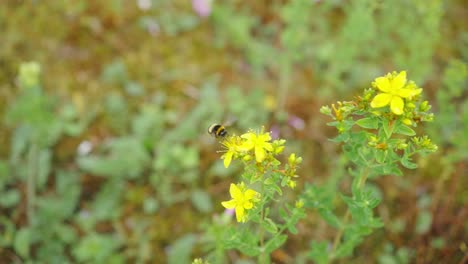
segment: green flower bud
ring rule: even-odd
[[[304,201],[301,199],[299,199],[299,200],[295,202],[295,207],[298,208],[302,208],[304,205]]]
[[[428,112],[426,111],[430,110],[431,106],[429,105],[428,101],[424,101],[420,104],[419,109],[419,110],[423,112]]]
[[[325,115],[331,115],[331,108],[328,106],[322,106],[320,109],[320,113],[324,114]]]
[[[411,119],[407,118],[403,119],[402,122],[406,125],[412,125],[412,123]]]
[[[407,108],[412,109],[414,109],[416,107],[414,103],[410,102],[406,104]]]
[[[291,153],[288,159],[288,163],[292,165],[295,164],[296,159],[296,155],[295,153]]]

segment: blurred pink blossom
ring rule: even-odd
[[[197,14],[201,17],[206,17],[210,15],[212,10],[212,1],[214,0],[192,0],[192,7]]]
[[[297,130],[303,130],[305,126],[305,124],[304,120],[296,116],[292,115],[291,115],[288,120],[288,123],[289,125]]]
[[[224,214],[226,215],[233,216],[235,212],[235,209],[233,208],[231,209],[225,209]]]

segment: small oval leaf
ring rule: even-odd
[[[370,129],[377,129],[378,127],[378,119],[369,117],[370,118],[363,118],[359,120],[356,121],[356,124],[361,127],[363,128]]]
[[[416,135],[416,132],[414,130],[407,126],[403,124],[400,124],[395,128],[394,133],[410,136],[412,136]]]

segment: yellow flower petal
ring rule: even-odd
[[[390,83],[387,77],[379,77],[375,79],[375,83],[378,89],[383,92],[389,92],[391,87],[390,84]]]
[[[244,196],[246,200],[249,200],[255,197],[257,193],[258,192],[253,191],[255,190],[248,189],[245,193]]]
[[[263,148],[264,148],[269,151],[273,151],[273,147],[271,143],[266,142],[262,144]]]
[[[255,149],[255,154],[256,160],[258,163],[262,162],[265,158],[265,150],[260,146],[256,146]]]
[[[392,99],[393,96],[389,94],[383,93],[381,93],[374,97],[374,98],[371,103],[371,107],[373,108],[377,108],[385,106],[389,104]]]
[[[390,104],[390,108],[393,113],[397,115],[399,115],[403,114],[404,103],[402,98],[396,96],[394,97],[393,97]]]
[[[396,94],[401,97],[403,98],[407,98],[411,96],[412,96],[413,92],[413,90],[407,89],[399,89]]]
[[[246,209],[250,209],[253,208],[253,203],[251,202],[245,202],[244,205],[245,210]]]
[[[242,192],[238,187],[238,186],[232,183],[231,182],[230,189],[230,194],[233,199],[238,199],[243,196]]]
[[[421,88],[417,88],[419,89],[415,89],[411,90],[411,94],[410,97],[411,97],[421,94],[421,93],[423,89]]]
[[[406,82],[406,71],[401,71],[397,76],[392,79],[391,84],[391,89],[395,91],[396,90],[403,88]]]
[[[229,201],[225,201],[220,204],[224,205],[222,206],[228,209],[232,209],[236,207],[236,202],[235,200],[231,200]]]
[[[243,138],[247,140],[251,140],[255,138],[256,136],[256,134],[252,132],[248,132],[240,136]]]
[[[225,168],[228,168],[232,160],[233,154],[235,153],[231,152],[226,152],[228,153],[224,154],[222,158],[224,159],[224,164]]]
[[[271,139],[271,137],[269,133],[264,133],[263,135],[262,133],[259,137],[261,141],[270,141]]]
[[[243,207],[242,206],[238,206],[235,208],[236,214],[236,218],[238,222],[245,222],[245,211]]]

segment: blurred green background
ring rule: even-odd
[[[368,238],[345,263],[461,263],[468,259],[468,203],[467,158],[468,109],[467,96],[468,29],[468,5],[464,0],[395,0],[391,1],[345,0],[240,1],[178,0],[35,1],[3,0],[0,4],[0,113],[2,117],[0,136],[0,263],[189,263],[192,258],[210,255],[208,231],[214,217],[224,213],[220,202],[228,198],[229,183],[235,180],[239,167],[225,169],[219,159],[219,144],[205,132],[211,123],[232,123],[229,130],[238,133],[264,126],[287,141],[287,149],[304,157],[297,194],[305,183],[321,183],[337,172],[337,166],[344,163],[339,147],[326,140],[335,135],[318,111],[321,105],[350,99],[369,86],[373,79],[390,71],[408,70],[408,77],[418,83],[433,106],[436,121],[422,128],[439,147],[439,152],[418,159],[419,170],[405,170],[405,177],[386,176],[374,182],[384,200],[376,210],[386,225]],[[276,263],[288,263],[308,253],[310,239],[329,238],[333,235],[312,211],[298,226],[299,234],[290,237],[286,245],[271,256]],[[33,66],[19,74],[19,67],[32,60],[40,64],[40,76]],[[250,263],[234,252],[225,252],[231,263]],[[32,78],[32,87],[23,84]]]

